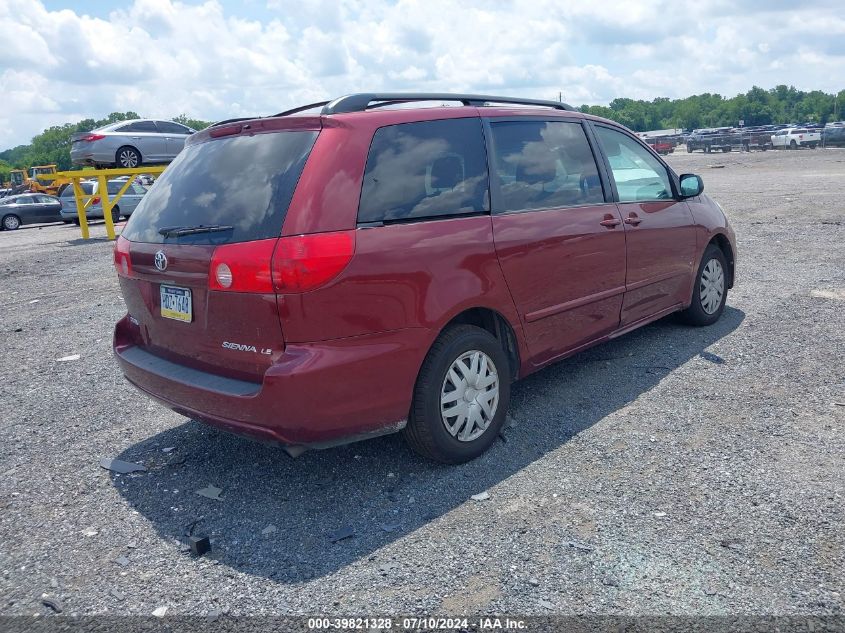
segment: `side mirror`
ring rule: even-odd
[[[693,174],[684,174],[680,176],[680,193],[682,198],[688,198],[700,195],[704,190],[704,185],[700,176]]]

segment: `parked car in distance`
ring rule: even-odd
[[[654,137],[646,137],[642,139],[655,150],[654,151],[661,155],[667,155],[674,152],[674,144],[667,140]]]
[[[826,147],[838,147],[845,146],[845,123],[839,122],[827,124],[822,131],[822,145]]]
[[[0,198],[0,226],[4,230],[16,230],[22,225],[29,224],[58,222],[63,221],[60,212],[61,205],[58,198],[45,194],[26,193]]]
[[[130,217],[147,192],[147,188],[139,183],[132,181],[112,209],[112,218],[113,222],[119,221],[120,217]],[[61,205],[61,219],[67,223],[79,223],[75,194],[73,186],[68,186],[62,192],[59,198]],[[96,196],[86,211],[86,219],[104,218],[101,196],[97,196],[99,185],[98,181],[81,181],[80,186],[84,194]],[[126,180],[113,179],[108,182],[109,199],[113,199],[116,195],[126,184]]]
[[[821,133],[817,130],[810,130],[806,128],[787,128],[775,132],[771,137],[773,149],[796,149],[799,147],[808,147],[814,150],[821,142]]]
[[[77,133],[71,136],[71,158],[74,165],[94,165],[100,167],[114,166],[128,168],[138,167],[144,164],[157,164],[171,162],[184,147],[185,140],[196,131],[181,124],[170,121],[147,119],[137,119],[113,123],[89,132]]]
[[[707,326],[719,320],[733,282],[736,247],[733,232],[722,209],[704,193],[700,176],[676,173],[634,134],[617,123],[581,113],[561,103],[476,95],[354,94],[324,103],[319,114],[283,113],[272,117],[222,122],[194,135],[143,200],[116,242],[113,259],[128,313],[115,325],[114,352],[127,379],[151,397],[190,419],[285,446],[290,454],[399,431],[416,451],[435,460],[455,464],[477,457],[494,443],[506,418],[511,382],[577,352],[677,311],[690,325]],[[446,102],[456,106],[412,107],[414,102]]]

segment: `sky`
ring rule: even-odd
[[[129,110],[147,117],[172,117],[182,113],[204,120],[272,114],[295,106],[355,92],[389,91],[452,91],[557,99],[559,94],[571,105],[606,104],[615,98],[681,97],[708,92],[732,96],[758,85],[767,89],[783,83],[805,90],[839,91],[845,86],[845,3],[841,0],[695,0],[485,0],[297,0],[0,0],[0,150],[25,143],[46,127]]]

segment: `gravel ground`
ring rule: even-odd
[[[125,312],[111,264],[111,245],[102,239],[83,242],[72,226],[47,226],[0,233],[0,368],[0,614],[49,614],[43,595],[59,600],[65,614],[148,614],[166,605],[169,614],[521,614],[842,614],[845,559],[845,464],[843,371],[845,286],[845,150],[669,156],[678,172],[697,172],[731,217],[739,239],[738,281],[721,322],[707,329],[690,329],[667,319],[553,366],[514,385],[511,414],[515,424],[486,456],[460,467],[443,467],[417,458],[394,436],[290,459],[280,451],[214,431],[155,405],[123,381],[110,352],[112,324]],[[144,463],[148,472],[119,476],[99,467],[102,456]],[[198,559],[184,550],[188,534],[211,536],[214,551]],[[222,489],[219,501],[195,494],[210,484]],[[355,534],[336,543],[331,540],[347,529]],[[487,490],[489,500],[470,499]]]

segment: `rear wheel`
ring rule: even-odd
[[[796,141],[794,139],[792,140],[791,140],[789,145],[791,150],[796,150],[798,146]]]
[[[111,212],[112,222],[113,224],[118,222],[120,219],[120,210],[118,206],[114,206],[116,207],[113,207]]]
[[[713,324],[720,318],[724,310],[727,294],[727,264],[723,251],[714,244],[710,244],[705,251],[699,266],[690,307],[680,313],[681,319],[688,324],[698,326],[704,326]]]
[[[2,222],[2,228],[5,230],[16,230],[21,226],[21,222],[19,217],[15,215],[10,214],[3,217]]]
[[[488,449],[496,439],[504,423],[510,395],[510,370],[508,358],[498,340],[486,330],[471,325],[456,325],[445,330],[433,345],[424,362],[416,383],[409,420],[403,433],[408,444],[421,455],[444,463],[457,464],[476,458]]]
[[[138,167],[141,163],[141,155],[135,148],[128,146],[124,146],[119,149],[116,154],[116,163],[118,167],[129,168]]]

